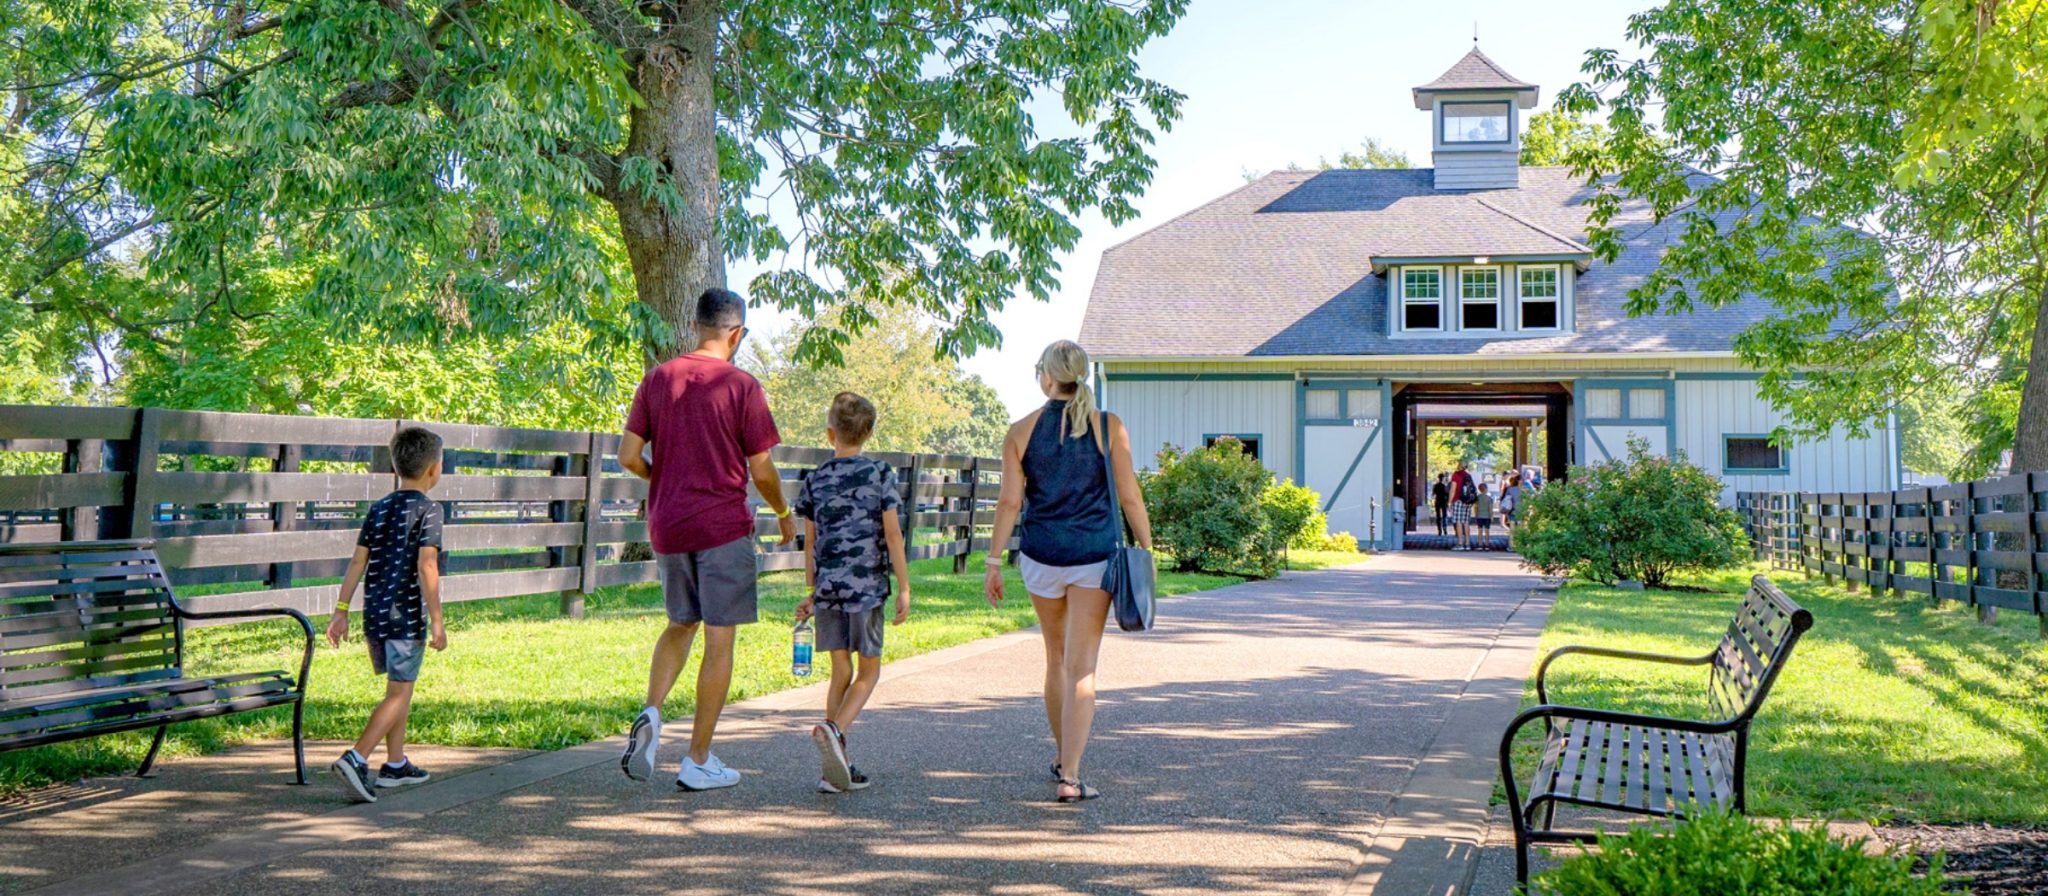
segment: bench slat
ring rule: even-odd
[[[170,632],[159,629],[153,632],[123,633],[113,638],[81,641],[74,639],[66,647],[36,651],[9,651],[0,655],[0,669],[19,669],[29,667],[47,667],[51,664],[63,663],[73,668],[79,665],[67,661],[84,660],[100,660],[130,654],[174,651],[177,643]]]
[[[123,628],[157,629],[175,624],[166,605],[155,606],[144,605],[117,611],[103,610],[93,613],[82,625],[76,613],[56,613],[0,619],[0,641],[9,649],[38,647],[67,640],[77,640],[86,634],[100,633]]]
[[[141,671],[96,676],[88,678],[20,685],[0,684],[9,701],[22,701],[33,700],[48,696],[63,696],[81,691],[145,683],[178,677],[178,668],[160,667]]]
[[[1703,802],[1702,797],[1711,798],[1716,781],[1707,773],[1703,751],[1703,740],[1697,735],[1687,734],[1682,736],[1686,746],[1685,757],[1692,776],[1693,790],[1691,802],[1696,804]]]
[[[1592,722],[1587,725],[1588,733],[1579,776],[1576,797],[1581,800],[1595,800],[1598,796],[1598,763],[1605,748],[1611,726],[1603,722]]]
[[[26,696],[29,691],[44,685],[70,685],[74,682],[88,680],[112,673],[131,673],[136,670],[161,668],[172,672],[176,671],[175,658],[152,655],[129,655],[110,657],[92,662],[12,668],[0,671],[0,689],[8,693],[11,700],[17,691]]]
[[[180,679],[170,687],[122,689],[102,693],[95,703],[73,701],[56,711],[41,711],[0,722],[0,738],[120,718],[131,718],[246,698],[288,694],[292,691],[290,679],[282,673],[262,673],[252,676],[234,676],[222,679]]]
[[[1649,791],[1645,806],[1654,810],[1666,810],[1671,803],[1669,786],[1664,769],[1668,760],[1669,734],[1668,730],[1652,728],[1648,732],[1646,754],[1646,770],[1649,780]]]

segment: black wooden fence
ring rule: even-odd
[[[2048,639],[2048,591],[2043,588],[2048,552],[2048,473],[2031,473],[1949,485],[1863,493],[1742,492],[1736,498],[1757,557],[1778,568],[1843,581],[1848,587],[1922,595],[1936,602],[1955,601],[1974,607],[1988,620],[2000,609],[2031,613],[2040,618],[2042,636]]]
[[[302,582],[341,576],[366,507],[395,486],[386,445],[398,428],[417,421],[320,418],[136,408],[0,406],[0,456],[34,459],[52,470],[0,476],[0,542],[55,542],[104,538],[153,538],[171,577],[197,610],[282,606],[317,615],[331,610],[338,586]],[[565,614],[580,615],[585,594],[606,586],[655,581],[655,563],[627,546],[646,541],[645,483],[618,467],[617,434],[424,423],[445,439],[444,475],[432,494],[447,514],[445,600],[452,602],[560,592]],[[1000,461],[961,456],[872,453],[897,467],[904,486],[910,558],[953,557],[958,571],[971,553],[986,550],[1000,481]],[[761,571],[802,568],[801,553],[774,545],[777,523],[756,500]],[[831,457],[831,450],[783,446],[772,452],[791,499],[805,470]]]

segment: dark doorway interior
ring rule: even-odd
[[[1510,446],[1506,453],[1509,467],[1537,466],[1546,480],[1562,480],[1569,466],[1572,448],[1569,436],[1571,391],[1558,382],[1519,383],[1396,383],[1391,417],[1399,428],[1395,442],[1393,493],[1403,497],[1409,510],[1406,526],[1410,532],[1429,521],[1430,439],[1463,441],[1467,446],[1483,440],[1469,438],[1468,433],[1502,432]]]

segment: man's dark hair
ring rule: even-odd
[[[872,434],[877,417],[876,409],[868,399],[850,391],[836,394],[828,413],[827,424],[846,445],[857,446],[863,444]]]
[[[694,321],[696,327],[709,330],[724,330],[744,325],[746,304],[744,299],[735,292],[722,288],[713,287],[706,290],[701,294],[697,302]]]
[[[400,477],[407,479],[417,479],[442,458],[443,440],[439,435],[423,427],[414,426],[402,429],[391,439],[390,448],[394,469]]]

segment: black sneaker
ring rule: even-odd
[[[849,766],[849,779],[850,785],[848,789],[855,791],[866,789],[869,785],[869,779],[859,771],[857,767]]]
[[[330,769],[343,786],[344,791],[353,802],[375,802],[377,798],[374,792],[376,782],[366,761],[351,752],[345,753],[331,764]]]
[[[377,778],[377,785],[382,788],[390,788],[423,783],[429,780],[431,776],[427,771],[413,763],[408,759],[403,766],[393,766],[387,763],[380,768]]]

